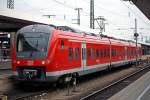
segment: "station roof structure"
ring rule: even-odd
[[[146,17],[150,20],[150,0],[123,0],[126,1],[131,1],[143,12]]]
[[[3,32],[1,31],[8,32],[14,32],[23,27],[24,26],[34,24],[48,24],[48,23],[50,19],[42,17],[43,16],[37,16],[24,13],[15,11],[16,10],[6,9],[0,9],[0,31]]]
[[[80,30],[87,32],[91,32],[98,33],[98,32],[86,27],[81,26],[73,24],[71,24],[61,20],[53,20],[42,16],[38,16],[29,14],[16,11],[12,9],[0,9],[0,32],[15,32],[19,29],[25,26],[35,24],[48,24],[46,25],[52,24],[58,26],[68,26],[75,29]]]

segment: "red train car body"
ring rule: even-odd
[[[44,25],[30,25],[19,30],[16,35],[14,43],[14,47],[12,47],[12,69],[14,73],[13,75],[15,79],[22,81],[56,81],[62,77],[62,76],[74,74],[79,75],[84,75],[95,72],[108,69],[109,68],[116,67],[124,65],[135,62],[136,58],[140,58],[142,56],[142,52],[141,45],[138,44],[137,49],[135,43],[107,38],[98,36],[94,36],[83,33],[77,33],[70,31],[59,30],[59,28],[53,28],[52,26]]]

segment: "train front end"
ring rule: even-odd
[[[52,33],[54,29],[54,28],[51,27],[47,25],[31,25],[26,27],[25,27],[21,29],[17,32],[15,40],[14,53],[14,57],[12,60],[12,65],[13,75],[14,79],[21,81],[47,81],[46,78],[46,73],[47,67],[50,61],[48,59],[48,52],[51,39]]]

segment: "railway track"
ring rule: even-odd
[[[115,81],[112,83],[96,91],[91,93],[90,94],[85,96],[80,99],[81,100],[106,100],[112,96],[116,93],[118,92],[133,82],[139,78],[147,72],[150,71],[150,65],[147,65],[143,68],[142,68],[139,70],[129,75],[127,75],[127,76],[120,79],[116,81]]]
[[[59,87],[53,87],[55,88],[51,87],[48,87],[48,88],[40,90],[41,89],[37,90],[39,92],[34,91],[34,92],[29,91],[33,89],[27,90],[32,93],[25,93],[21,91],[20,93],[18,92],[20,91],[16,92],[20,94],[16,95],[8,98],[10,99],[8,100],[32,100],[32,99],[36,100],[36,98],[38,98],[39,96],[39,98],[47,94],[48,93],[50,93],[57,90],[58,89],[59,91]],[[87,75],[85,79],[85,76],[83,80],[82,78],[79,83],[80,84],[86,82],[88,82],[88,80],[84,80],[88,77],[88,79],[91,79],[92,81],[93,77],[92,77],[89,75]],[[123,68],[125,67],[117,69],[116,70],[126,69],[128,68]],[[63,89],[65,89],[65,87],[61,87],[61,91]],[[109,74],[113,73],[113,71],[111,72],[109,72]],[[95,75],[94,74],[94,78],[95,76],[97,77],[99,76]],[[105,72],[104,76],[106,74]],[[28,86],[27,88],[29,88]]]
[[[14,85],[17,87],[12,87],[14,88],[10,90],[14,90],[9,93],[8,94],[6,93],[8,96],[8,100],[33,100],[31,99],[36,100],[36,98],[40,98],[45,95],[50,94],[60,89],[57,87],[52,87],[52,85],[41,87],[40,85],[40,89],[38,86],[37,88],[35,87],[22,86]],[[91,95],[91,94],[83,98],[81,98],[83,95],[81,97],[80,95],[81,100],[87,100],[85,99]],[[117,69],[118,71],[114,71],[114,74],[115,73],[120,71]],[[105,88],[101,89],[101,91],[105,90],[106,86]],[[113,72],[112,70],[110,73],[109,71],[109,74],[113,73]],[[84,83],[82,82],[82,81],[78,83],[80,84]],[[59,90],[64,90],[64,88],[63,88]],[[17,89],[20,87],[22,89]],[[83,82],[87,82],[89,81],[85,81]],[[146,68],[141,69],[143,70]],[[130,67],[126,68],[127,69]],[[139,72],[142,70],[138,71]],[[124,67],[123,69],[125,69]],[[137,73],[136,71],[135,73]],[[105,73],[104,75],[106,75]],[[115,83],[117,83],[116,81]],[[94,94],[93,92],[92,94]],[[92,81],[92,78],[91,79]]]
[[[25,85],[26,86],[22,85],[20,86],[15,86],[14,88],[15,90],[7,94],[8,96],[9,94],[8,99],[9,100],[31,100],[35,97],[38,97],[46,95],[48,93],[52,92],[56,90],[57,89],[49,85],[48,87],[48,85],[46,86],[38,85],[40,86],[36,85],[38,86],[32,86],[34,85],[29,86]]]

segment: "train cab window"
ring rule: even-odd
[[[92,49],[88,48],[88,53],[87,51],[88,55],[88,58],[91,58],[91,50]]]
[[[80,56],[79,48],[75,48],[75,59],[78,60],[79,60]]]
[[[68,51],[69,60],[73,60],[73,48],[69,48]]]
[[[95,56],[95,50],[96,49],[92,48],[92,58],[96,57]]]
[[[96,55],[97,59],[99,56],[99,51],[100,50],[96,49]]]
[[[61,40],[61,49],[64,49],[64,40]]]

